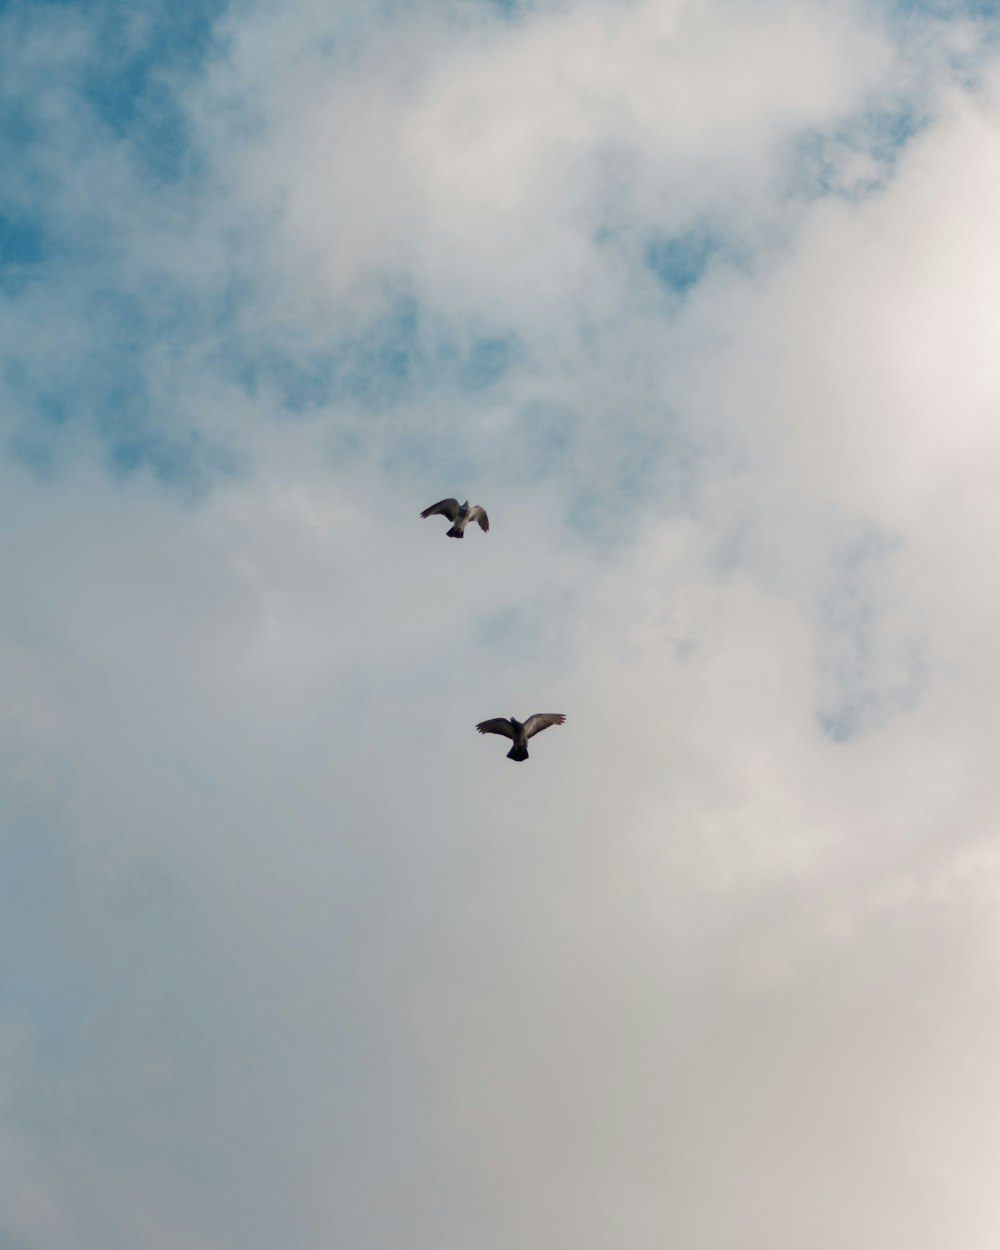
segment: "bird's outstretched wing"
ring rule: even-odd
[[[474,505],[469,512],[469,521],[476,521],[484,532],[489,532],[489,520],[486,512],[480,505]]]
[[[537,713],[528,718],[524,725],[525,738],[530,738],[550,726],[563,724],[566,719],[565,714],[549,713]]]
[[[460,510],[460,506],[457,500],[453,498],[447,498],[429,507],[421,512],[421,518],[426,518],[432,515],[441,514],[445,516],[453,523],[457,520]]]
[[[482,734],[492,733],[504,736],[513,739],[513,728],[510,721],[505,718],[494,718],[477,724],[476,729]]]

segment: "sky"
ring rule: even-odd
[[[1000,723],[1000,240],[1000,9],[988,0],[341,0],[13,1],[0,10],[0,958],[0,1247],[4,1250],[991,1250],[1000,1244],[1000,805],[994,771]],[[516,769],[477,721],[537,711],[566,713]],[[420,509],[451,494],[487,507],[492,529],[453,543]]]

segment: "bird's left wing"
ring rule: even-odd
[[[450,521],[455,522],[459,514],[459,504],[457,500],[453,498],[447,498],[427,508],[420,513],[421,518],[426,518],[432,515],[440,514],[446,516]]]
[[[530,738],[550,726],[563,724],[566,719],[565,714],[549,713],[537,713],[528,718],[524,725],[525,738]]]
[[[476,521],[484,532],[489,532],[489,520],[486,512],[480,505],[474,505],[469,512],[469,521]]]
[[[505,718],[494,718],[477,724],[476,728],[481,734],[485,734],[489,733],[501,735],[513,739],[513,728],[510,721]]]

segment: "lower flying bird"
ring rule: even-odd
[[[476,521],[484,532],[489,531],[489,519],[484,509],[478,505],[470,506],[467,499],[461,506],[455,498],[447,498],[429,507],[420,513],[422,518],[438,514],[443,515],[452,522],[452,526],[447,532],[448,537],[463,539],[466,525],[471,521]]]
[[[539,713],[531,716],[523,723],[514,718],[495,718],[479,723],[476,727],[481,734],[491,733],[501,735],[513,740],[513,745],[506,757],[516,761],[528,760],[527,740],[548,727],[563,724],[566,718],[564,714],[550,713]]]

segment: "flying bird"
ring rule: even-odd
[[[461,506],[455,498],[447,498],[429,507],[420,513],[422,518],[438,514],[444,515],[452,522],[452,526],[447,532],[447,536],[459,539],[463,538],[466,525],[472,521],[476,521],[484,532],[489,531],[489,519],[484,509],[477,505],[470,506],[467,499]]]
[[[528,760],[527,740],[548,727],[563,724],[566,719],[565,714],[551,713],[538,713],[532,715],[523,724],[514,718],[495,718],[479,723],[476,727],[481,734],[491,733],[501,735],[513,740],[513,745],[506,757],[516,761]]]

